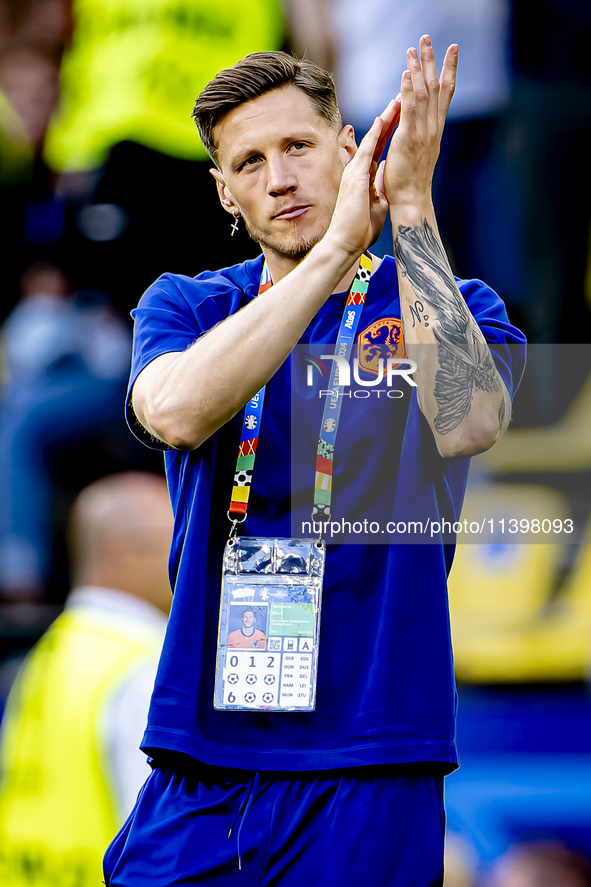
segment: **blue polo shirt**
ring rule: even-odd
[[[142,747],[150,754],[159,749],[182,752],[208,764],[254,770],[316,770],[374,764],[436,762],[451,772],[457,765],[455,738],[456,699],[447,597],[447,577],[453,558],[453,544],[328,544],[321,627],[316,711],[308,713],[214,711],[213,698],[222,555],[229,528],[227,516],[242,425],[242,412],[191,453],[165,450],[166,471],[175,519],[170,565],[173,602]],[[333,514],[351,514],[363,506],[363,491],[370,489],[385,515],[412,518],[413,508],[424,517],[454,519],[460,515],[470,460],[445,460],[438,454],[430,428],[410,388],[399,401],[388,401],[395,413],[385,410],[383,399],[348,400],[343,404],[333,484]],[[203,334],[257,296],[263,257],[217,272],[205,272],[194,278],[166,273],[147,290],[133,314],[135,325],[131,388],[140,372],[159,354],[184,350]],[[292,450],[299,446],[313,464],[318,426],[316,417],[292,439],[290,393],[294,354],[268,382],[245,534],[292,536],[294,508],[308,513],[313,489],[306,490],[307,472],[293,471]],[[499,371],[512,396],[524,369],[524,336],[509,323],[503,301],[481,281],[459,281],[459,286],[492,351]],[[358,340],[381,343],[380,320],[395,334],[400,310],[395,260],[387,256],[372,276],[359,327]],[[312,351],[316,343],[335,343],[346,295],[331,295],[300,339]],[[128,405],[129,426],[147,445],[165,449],[141,428]],[[396,416],[384,434],[381,419]]]

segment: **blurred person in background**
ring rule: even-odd
[[[452,37],[461,42],[463,66],[458,68],[458,79],[448,122],[494,113],[506,106],[509,98],[509,85],[506,61],[506,45],[508,37],[509,0],[418,0],[409,7],[398,0],[368,0],[363,5],[347,0],[289,0],[287,5],[291,39],[296,47],[309,53],[321,54],[325,62],[334,64],[339,100],[344,118],[353,120],[360,134],[366,131],[373,121],[367,108],[385,104],[398,89],[407,47],[417,33],[428,27],[434,47],[448,46]],[[435,56],[439,65],[443,56],[440,49]],[[385,66],[383,58],[396,60]]]
[[[107,289],[125,314],[135,306],[138,294],[165,268],[191,275],[256,255],[256,249],[243,230],[230,239],[226,219],[210,186],[209,161],[188,112],[196,95],[221,67],[229,66],[250,51],[281,48],[285,36],[280,0],[156,0],[146,6],[130,0],[72,0],[74,27],[72,40],[65,54],[61,71],[61,102],[47,133],[44,160],[59,176],[56,194],[68,203],[65,237],[68,248],[68,273],[76,286]]]
[[[0,320],[4,318],[17,299],[19,278],[26,266],[36,259],[58,258],[46,250],[54,248],[63,230],[62,207],[50,198],[54,179],[43,160],[44,141],[50,119],[59,102],[59,70],[62,53],[71,31],[70,0],[0,0],[0,199],[3,211],[0,217],[0,237],[3,247],[3,293]]]
[[[51,116],[57,105],[59,94],[59,68],[44,55],[29,48],[13,49],[3,60],[0,69],[0,86],[5,97],[20,119],[27,133],[33,152],[37,153],[42,149],[43,141]]]
[[[591,72],[584,56],[574,54],[569,64],[561,64],[563,50],[591,34],[591,4],[586,0],[541,0],[533,16],[529,0],[418,0],[410,5],[394,0],[287,0],[292,43],[297,50],[322,63],[334,64],[340,106],[359,132],[367,129],[366,107],[382,106],[383,98],[395,93],[401,69],[380,64],[383,57],[400,58],[415,33],[430,32],[434,45],[446,46],[454,39],[463,47],[455,97],[450,112],[434,182],[434,199],[442,235],[455,266],[464,274],[486,279],[512,307],[517,306],[530,342],[589,342],[591,335],[591,306],[585,287],[591,217],[591,170],[588,159],[591,136]],[[385,231],[376,248],[386,246]],[[555,220],[569,218],[569,224],[557,225]]]
[[[2,244],[3,266],[3,288],[0,318],[4,317],[16,299],[15,291],[18,292],[18,274],[24,250],[26,203],[33,173],[34,149],[29,131],[22,117],[14,107],[11,86],[14,81],[13,72],[14,55],[8,59],[0,57],[0,200],[2,208],[0,215],[0,240]],[[4,23],[0,20],[0,35]]]
[[[541,841],[512,846],[500,859],[495,866],[490,883],[490,887],[591,887],[591,864],[587,857],[559,842]]]
[[[150,770],[139,748],[171,600],[167,572],[167,558],[172,532],[172,515],[164,479],[152,474],[124,473],[100,479],[82,491],[71,513],[70,537],[74,585],[63,612],[28,656],[11,691],[2,727],[0,751],[0,883],[5,887],[85,887],[102,883],[101,861],[105,847],[133,807],[137,793]]]
[[[284,25],[280,0],[158,0],[146,6],[127,0],[0,0],[0,90],[28,135],[31,159],[20,187],[2,188],[3,206],[11,198],[10,212],[4,213],[0,225],[3,243],[9,243],[4,274],[7,293],[3,306],[10,308],[23,269],[33,260],[50,260],[62,266],[76,289],[105,289],[125,314],[135,305],[135,293],[149,284],[164,266],[192,275],[208,266],[226,224],[217,202],[211,199],[206,151],[194,137],[194,129],[186,108],[220,65],[230,65],[249,51],[281,47],[284,41]],[[241,230],[227,245],[223,255],[234,262],[255,254],[247,235]],[[154,224],[165,216],[166,226]],[[224,263],[213,257],[213,267]],[[2,109],[0,100],[0,143]]]
[[[60,269],[48,263],[35,263],[23,274],[21,300],[5,322],[0,333],[4,376],[0,399],[0,598],[15,600],[42,599],[47,587],[52,565],[53,502],[56,482],[51,460],[62,450],[95,437],[110,423],[121,423],[121,406],[130,359],[131,338],[125,322],[116,317],[103,295],[94,293],[69,294],[69,283]]]
[[[392,0],[288,0],[287,7],[292,42],[299,54],[303,52],[320,64],[327,64],[335,72],[338,96],[344,119],[351,121],[358,136],[367,131],[373,121],[367,109],[384,106],[398,90],[406,49],[420,33],[430,33],[434,47],[445,47],[456,41],[462,48],[455,97],[450,109],[434,179],[434,200],[440,231],[454,268],[461,275],[486,280],[507,302],[514,302],[519,285],[515,213],[508,175],[497,148],[504,112],[509,104],[510,92],[507,56],[509,36],[510,0],[417,0],[410,4]],[[391,250],[392,232],[388,220],[374,250],[379,256]],[[439,48],[436,56],[439,67],[443,57]]]

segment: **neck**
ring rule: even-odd
[[[298,259],[279,255],[268,248],[263,247],[262,250],[268,265],[272,280],[275,285],[281,280],[303,261],[303,259]],[[337,293],[348,291],[351,286],[358,268],[359,261],[357,259],[351,268],[343,278],[339,282],[332,293]]]

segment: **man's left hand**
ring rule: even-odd
[[[383,191],[391,208],[402,206],[424,207],[426,200],[430,201],[432,179],[447,114],[455,88],[458,54],[458,44],[451,45],[447,50],[440,79],[438,75],[431,40],[427,35],[421,38],[418,52],[413,47],[407,51],[407,70],[403,73],[401,83],[401,106],[400,123],[392,139],[383,172],[378,176],[378,188]]]

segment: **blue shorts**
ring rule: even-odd
[[[365,883],[377,887],[436,887],[443,883],[444,816],[442,775],[405,775],[389,768],[366,767],[337,771],[286,773],[234,771],[204,766],[197,776],[156,768],[149,777],[128,820],[108,848],[104,862],[106,887],[172,887],[176,885],[206,884],[210,887],[275,887],[340,887],[354,883]]]

